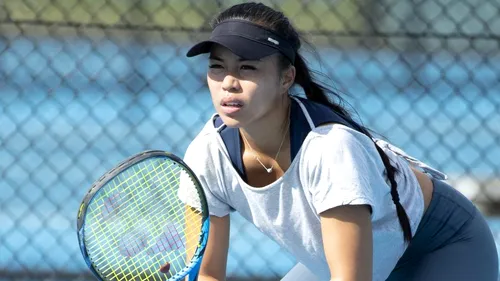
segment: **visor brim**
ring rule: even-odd
[[[265,45],[261,43],[238,36],[218,36],[199,43],[195,45],[187,52],[186,56],[191,57],[210,52],[214,44],[218,44],[229,49],[233,53],[239,57],[243,59],[252,60],[258,60],[273,54],[279,52],[279,50],[275,48]]]

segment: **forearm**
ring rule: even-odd
[[[230,221],[229,216],[222,217],[210,216],[210,227],[209,236],[202,263],[199,272],[198,281],[226,281],[226,271],[229,242]]]
[[[227,280],[225,278],[221,279],[216,278],[207,276],[200,276],[202,275],[198,276],[198,277],[197,281],[223,281]]]

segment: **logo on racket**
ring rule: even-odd
[[[149,233],[145,232],[132,232],[127,234],[123,236],[119,243],[119,251],[122,256],[129,258],[135,256],[148,247]]]
[[[118,213],[121,204],[123,200],[119,192],[116,192],[111,195],[105,198],[104,198],[101,209],[101,213],[104,220],[106,220]]]
[[[179,227],[173,224],[167,224],[164,228],[164,230],[160,236],[156,240],[155,244],[151,245],[153,246],[147,250],[147,255],[153,255],[162,252],[166,252],[178,250],[185,248],[185,244],[180,235],[178,231]]]

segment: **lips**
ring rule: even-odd
[[[237,107],[241,107],[242,105],[242,104],[235,102],[230,102],[226,103],[223,103],[222,106]]]
[[[243,102],[240,100],[233,98],[225,98],[221,100],[221,106],[232,107],[241,107],[243,106]]]
[[[220,104],[223,112],[228,115],[233,114],[239,111],[244,105],[243,101],[240,100],[235,98],[228,97],[223,99],[222,99]]]

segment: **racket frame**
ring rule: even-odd
[[[92,202],[99,190],[115,177],[132,166],[145,160],[157,157],[161,157],[168,158],[177,164],[182,166],[185,171],[190,176],[199,195],[201,204],[202,224],[199,243],[191,260],[183,269],[167,280],[181,280],[190,273],[196,273],[189,276],[189,281],[197,280],[198,273],[206,246],[208,241],[209,225],[209,217],[208,206],[204,192],[198,179],[194,173],[182,159],[171,153],[160,150],[147,150],[132,156],[124,160],[107,172],[94,182],[85,195],[80,205],[77,216],[77,235],[81,252],[87,265],[95,277],[102,281],[107,281],[99,273],[90,260],[84,238],[85,220],[85,215],[89,206]]]

